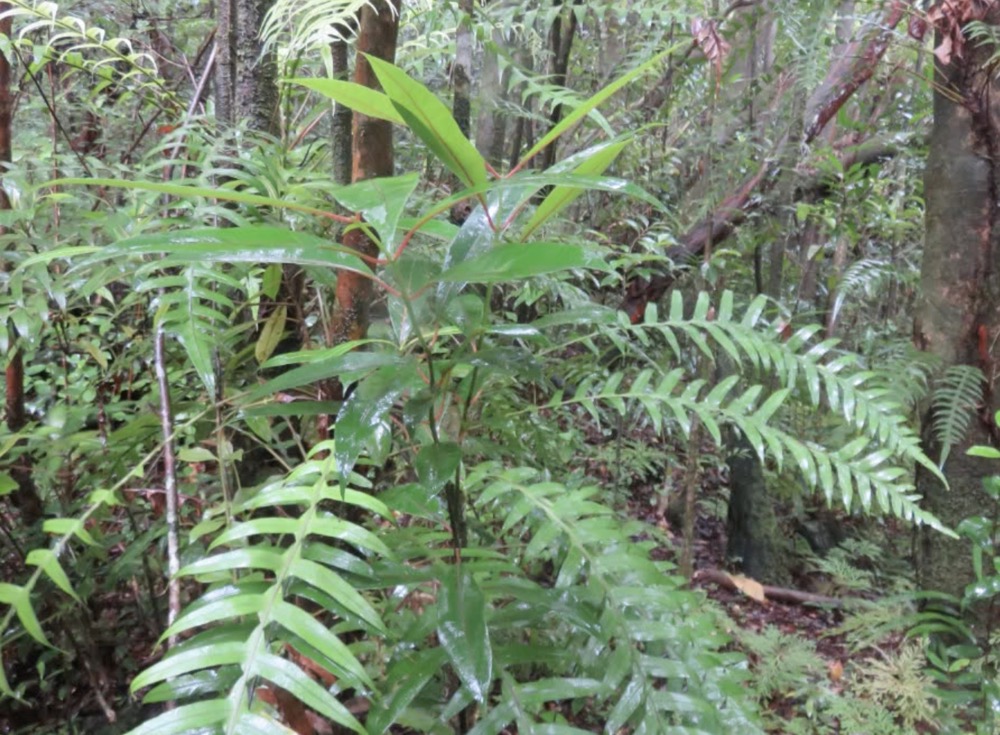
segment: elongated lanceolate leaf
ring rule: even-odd
[[[106,247],[91,260],[98,260],[133,255],[166,253],[165,261],[171,263],[206,262],[292,263],[300,265],[342,269],[371,275],[371,269],[351,250],[314,235],[273,226],[255,225],[245,227],[223,228],[200,228],[142,235],[121,240]]]
[[[487,179],[485,160],[459,128],[447,107],[424,86],[390,63],[372,56],[366,56],[386,94],[390,98],[409,127],[466,186],[475,186],[485,183]]]
[[[570,185],[558,185],[548,194],[538,207],[522,232],[520,238],[524,242],[535,230],[581,195],[584,189]],[[600,144],[588,150],[588,154],[580,164],[572,170],[574,174],[593,175],[603,173],[617,157],[626,145],[627,140]]]
[[[528,161],[592,111],[622,88],[652,69],[680,48],[689,44],[688,40],[678,42],[614,81],[596,94],[574,109],[568,114],[544,136],[526,153],[522,157],[522,163]]]
[[[493,653],[486,620],[486,599],[471,575],[456,568],[444,577],[439,600],[439,619],[437,631],[439,639],[461,681],[478,702],[486,702],[493,676]]]
[[[565,270],[583,268],[610,272],[611,268],[600,253],[582,246],[556,243],[510,243],[495,246],[479,255],[460,262],[440,275],[440,280],[447,282],[485,283],[509,281]]]
[[[367,116],[404,125],[404,121],[388,96],[371,88],[352,82],[329,79],[295,78],[287,81],[310,89],[331,99],[335,102]]]

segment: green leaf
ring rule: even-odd
[[[352,249],[332,244],[322,237],[273,226],[254,225],[244,227],[222,228],[196,228],[141,235],[118,241],[104,248],[91,261],[134,255],[166,254],[160,264],[198,263],[205,262],[287,263],[347,270],[370,276],[371,270]]]
[[[554,188],[539,205],[521,233],[519,240],[524,241],[540,226],[566,207],[581,195],[585,189],[572,186],[559,185]],[[614,161],[625,146],[627,141],[602,143],[589,149],[583,162],[573,170],[573,174],[601,174]]]
[[[53,549],[35,549],[28,553],[25,564],[39,567],[59,588],[79,603],[83,603],[73,589],[68,577],[59,563],[58,558]]]
[[[395,177],[369,179],[335,190],[334,197],[345,207],[353,211],[361,212],[366,223],[375,228],[381,241],[379,245],[383,253],[390,256],[396,247],[399,221],[409,199],[419,182],[419,175],[414,173]]]
[[[47,182],[45,186],[54,188],[75,185],[90,186],[117,189],[130,189],[174,196],[182,199],[201,198],[247,204],[260,207],[272,207],[279,210],[287,209],[327,217],[332,216],[328,211],[309,206],[297,204],[277,198],[268,197],[236,191],[225,188],[190,186],[192,185],[102,178],[63,178]],[[22,267],[34,262],[47,262],[52,259],[53,252],[46,252],[25,260]],[[62,248],[63,252],[55,257],[65,257],[67,252],[74,248]]]
[[[210,731],[228,718],[231,705],[227,699],[216,699],[181,706],[166,712],[129,731],[126,735],[172,735],[191,732]]]
[[[399,366],[393,365],[381,367],[359,383],[357,388],[343,405],[337,419],[337,434],[334,454],[341,483],[345,484],[356,462],[366,447],[370,448],[390,431],[387,417],[396,401],[419,380],[412,362]]]
[[[388,62],[365,54],[383,89],[410,128],[424,142],[449,170],[467,186],[483,185],[487,180],[487,167],[484,159],[460,129],[446,106],[425,87]]]
[[[344,106],[369,117],[386,120],[398,124],[404,124],[404,121],[388,96],[371,88],[352,82],[329,79],[303,78],[294,78],[287,81],[307,88],[325,96]]]
[[[411,657],[398,661],[392,665],[386,678],[384,687],[386,694],[372,710],[365,724],[369,735],[383,735],[400,717],[433,677],[438,674],[447,659],[444,650],[435,648],[417,651]]]
[[[463,261],[445,271],[439,278],[446,282],[489,283],[515,280],[565,270],[586,268],[609,272],[613,270],[604,259],[603,255],[583,246],[557,243],[509,243],[495,246],[481,254]]]
[[[619,90],[646,73],[683,47],[689,44],[689,39],[674,44],[637,67],[617,79],[571,111],[527,152],[523,155],[518,167],[522,166],[593,110],[611,97]]]
[[[7,495],[13,492],[18,486],[17,482],[6,472],[0,472],[0,497]]]
[[[301,608],[284,601],[278,601],[272,610],[272,619],[281,625],[289,632],[301,639],[327,659],[328,663],[336,667],[331,673],[341,678],[349,679],[346,685],[357,689],[359,683],[369,688],[375,687],[364,668],[341,640],[311,615]]]
[[[362,735],[367,735],[363,727],[336,698],[290,661],[271,654],[259,653],[253,660],[253,669],[251,673],[257,674],[265,678],[270,682],[286,690],[307,706],[338,724]]]
[[[362,620],[375,631],[385,634],[385,627],[377,612],[360,593],[333,571],[313,561],[300,558],[293,561],[290,571],[291,574],[324,592],[350,612]]]
[[[461,461],[461,449],[457,444],[450,442],[443,442],[423,446],[414,461],[414,467],[423,486],[431,493],[437,493],[452,479]]]
[[[171,654],[138,674],[130,685],[130,692],[134,693],[149,685],[198,670],[242,663],[246,654],[246,641],[219,642],[179,651]]]
[[[446,651],[458,677],[479,703],[486,703],[493,677],[492,648],[486,623],[486,600],[472,576],[456,567],[453,572],[442,579],[442,589],[439,595],[439,617],[437,631],[442,648]]]
[[[336,377],[346,384],[358,379],[362,375],[381,367],[402,366],[406,361],[398,355],[390,352],[368,352],[352,351],[357,347],[357,343],[351,342],[327,350],[317,351],[316,359],[312,359],[304,365],[287,371],[250,391],[247,399],[254,401],[269,395]],[[269,367],[277,363],[273,361],[264,366]]]
[[[5,603],[12,606],[25,630],[36,642],[52,647],[45,635],[31,605],[30,590],[22,586],[5,583],[0,583],[0,603]]]
[[[269,316],[261,329],[261,333],[255,344],[254,354],[258,364],[263,364],[274,352],[283,337],[287,320],[287,308],[286,304],[279,304]]]

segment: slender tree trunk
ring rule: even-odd
[[[217,46],[215,79],[215,115],[217,120],[225,125],[232,125],[235,121],[234,100],[236,80],[235,54],[234,50],[235,32],[235,13],[234,0],[217,0],[216,13],[217,30],[216,41]]]
[[[15,345],[9,354],[5,368],[5,411],[7,428],[12,434],[20,431],[27,423],[25,392],[24,358],[20,347]],[[13,498],[26,523],[34,523],[42,516],[43,507],[33,480],[32,463],[28,453],[16,457],[9,474],[17,486]],[[13,100],[11,90],[11,62],[7,55],[0,52],[0,168],[0,184],[12,159],[12,128]],[[12,28],[12,16],[6,16],[0,23],[0,35],[9,40]],[[4,187],[0,186],[0,210],[11,210],[11,203]],[[9,3],[0,2],[0,13],[6,13],[10,8]],[[8,336],[14,344],[14,334]],[[1,233],[7,228],[0,228]]]
[[[474,10],[472,0],[459,0],[458,7],[460,17],[456,32],[456,52],[452,72],[453,98],[453,116],[460,129],[467,138],[471,136],[471,85],[473,42],[472,37],[472,17]]]
[[[993,505],[980,485],[985,477],[1000,473],[997,462],[967,456],[966,449],[974,444],[998,444],[998,431],[993,417],[1000,404],[994,386],[997,376],[997,344],[1000,333],[1000,86],[995,69],[986,66],[994,47],[970,42],[946,64],[936,61],[934,92],[934,120],[925,175],[926,231],[919,303],[914,337],[919,347],[941,358],[945,365],[973,365],[981,368],[987,378],[980,411],[964,441],[951,449],[944,471],[950,487],[947,491],[927,472],[918,472],[917,487],[926,500],[926,507],[952,529],[966,517],[986,514]],[[969,544],[951,540],[938,533],[924,531],[919,550],[920,579],[923,587],[961,595],[966,585],[974,579]],[[926,416],[925,447],[931,457],[937,453],[929,428],[933,416]],[[1000,25],[1000,7],[994,4],[985,14],[986,24]]]
[[[373,5],[366,5],[361,13],[354,78],[355,83],[374,89],[380,89],[376,76],[363,55],[368,54],[393,63],[395,56],[401,0],[378,0]],[[353,116],[353,145],[352,178],[355,182],[376,177],[391,176],[394,172],[392,126],[390,122],[374,118],[355,112]],[[368,325],[368,310],[373,292],[372,281],[354,272],[340,271],[337,278],[336,292],[337,308],[333,331],[336,342],[359,339],[365,335]],[[377,254],[377,246],[359,227],[344,234],[343,244],[355,250],[364,256],[373,257]]]
[[[263,19],[274,0],[235,0],[236,17],[234,46],[236,65],[234,112],[237,121],[247,120],[251,129],[276,135],[279,131],[278,120],[277,68],[273,54],[262,54],[262,47],[259,35]]]
[[[337,103],[335,107],[331,129],[331,142],[333,154],[334,181],[341,186],[351,183],[352,155],[352,110],[345,105]],[[340,39],[331,44],[333,78],[346,81],[348,77],[348,45],[346,40]]]
[[[566,86],[570,54],[577,27],[577,17],[574,7],[569,7],[568,14],[564,21],[565,10],[555,17],[550,31],[551,65],[551,83],[561,86]],[[542,152],[541,169],[547,169],[556,162],[556,142],[554,141]],[[556,104],[550,115],[550,127],[557,125],[561,119],[562,113],[562,104]],[[575,0],[573,6],[580,5],[580,0]],[[557,0],[561,5],[563,0]]]

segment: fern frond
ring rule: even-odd
[[[835,323],[847,299],[857,294],[867,297],[875,295],[885,282],[895,277],[896,270],[891,262],[879,259],[864,259],[854,263],[846,269],[837,287],[837,292],[831,312],[831,321]]]
[[[141,277],[138,291],[159,292],[153,303],[167,333],[177,338],[182,345],[210,396],[214,396],[216,387],[216,362],[220,348],[228,343],[229,326],[236,309],[234,302],[218,286],[238,294],[242,289],[240,282],[219,269],[191,263],[175,274],[146,275],[151,268],[140,269]]]
[[[370,0],[275,0],[262,23],[261,34],[265,51],[281,45],[291,58],[299,56],[308,51],[328,47],[331,42],[350,39],[353,34],[354,21],[359,11],[366,5],[374,6]]]
[[[228,548],[183,567],[179,574],[215,584],[198,602],[190,606],[164,633],[164,638],[207,627],[139,675],[132,683],[132,692],[154,685],[150,696],[155,700],[181,698],[191,693],[222,695],[207,701],[184,705],[157,717],[132,731],[131,735],[182,733],[214,728],[229,735],[251,732],[286,732],[260,708],[258,683],[262,680],[288,691],[299,701],[340,726],[364,735],[365,729],[330,691],[316,683],[289,652],[297,652],[340,680],[343,688],[372,689],[372,681],[352,651],[327,625],[287,599],[294,594],[318,601],[347,625],[338,629],[360,629],[379,634],[386,632],[377,611],[343,576],[339,559],[350,556],[352,569],[370,555],[389,557],[389,551],[377,536],[357,525],[334,516],[320,506],[330,502],[346,504],[388,515],[384,504],[354,489],[341,490],[334,474],[331,441],[317,446],[308,460],[283,479],[267,485],[235,504],[236,513],[254,513],[216,535],[209,549]],[[221,674],[213,683],[194,677],[206,669]],[[192,533],[196,537],[219,524],[210,520]],[[297,515],[287,516],[279,509],[295,505]],[[287,539],[280,547],[259,539]],[[354,550],[355,554],[344,554],[344,547]]]
[[[975,414],[976,408],[982,400],[985,377],[979,368],[969,365],[955,365],[950,367],[938,381],[932,397],[932,428],[935,439],[941,446],[939,466],[943,467],[952,447],[962,442],[967,433],[970,421]]]
[[[536,639],[531,647],[509,648],[505,660],[551,667],[545,679],[520,682],[517,668],[508,667],[503,676],[504,701],[483,718],[491,723],[481,732],[499,733],[509,722],[530,723],[531,705],[540,707],[547,702],[587,698],[608,704],[605,732],[613,733],[627,727],[650,732],[664,732],[696,725],[706,732],[760,732],[751,715],[721,693],[726,686],[737,686],[742,677],[739,654],[713,653],[711,665],[696,664],[688,657],[696,650],[703,652],[725,646],[725,639],[717,635],[699,594],[682,589],[682,580],[667,573],[668,567],[649,558],[650,544],[636,543],[633,538],[644,531],[642,523],[620,519],[601,501],[598,487],[569,488],[557,482],[538,482],[538,472],[528,468],[499,469],[495,464],[473,469],[468,478],[470,494],[481,514],[505,519],[498,544],[518,551],[517,566],[546,562],[553,567],[551,587],[542,587],[527,579],[506,580],[486,586],[497,612],[492,622],[495,637],[504,626],[518,627],[536,616],[550,617],[549,630],[555,630],[550,641]],[[574,639],[574,656],[565,660],[558,655]],[[509,602],[516,608],[506,615]],[[530,538],[526,546],[518,539]]]
[[[805,481],[831,499],[837,494],[849,509],[856,499],[866,511],[875,503],[884,511],[940,529],[938,521],[920,508],[907,465],[920,464],[941,478],[939,468],[924,454],[918,434],[909,424],[907,415],[872,371],[864,371],[856,355],[835,351],[836,341],[815,339],[819,326],[801,328],[785,341],[763,318],[766,298],[753,299],[740,317],[735,311],[733,293],[723,293],[715,310],[707,294],[699,294],[690,317],[686,317],[683,296],[674,291],[668,316],[661,320],[656,309],[648,309],[644,323],[632,325],[620,314],[616,328],[645,347],[650,333],[658,335],[680,363],[688,359],[688,343],[710,361],[721,350],[741,373],[776,381],[779,387],[771,390],[763,382],[737,388],[741,377],[734,373],[713,386],[701,379],[688,381],[685,369],[648,367],[629,381],[623,372],[612,373],[608,378],[594,375],[583,382],[574,399],[599,421],[599,403],[624,416],[629,402],[641,404],[657,431],[664,429],[664,414],[672,417],[686,435],[696,418],[714,441],[721,444],[723,425],[733,425],[743,432],[762,460],[767,454],[781,467],[789,457]],[[843,418],[853,435],[840,447],[833,448],[803,440],[773,425],[772,418],[792,396],[799,397],[818,409],[825,409]]]

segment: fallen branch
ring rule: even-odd
[[[845,607],[848,601],[842,599],[798,590],[767,585],[762,585],[763,592],[767,600],[795,604],[802,604],[817,605],[839,609]],[[731,591],[739,591],[740,589],[729,574],[721,570],[715,569],[703,569],[697,571],[693,576],[693,580],[698,581],[710,582]]]

